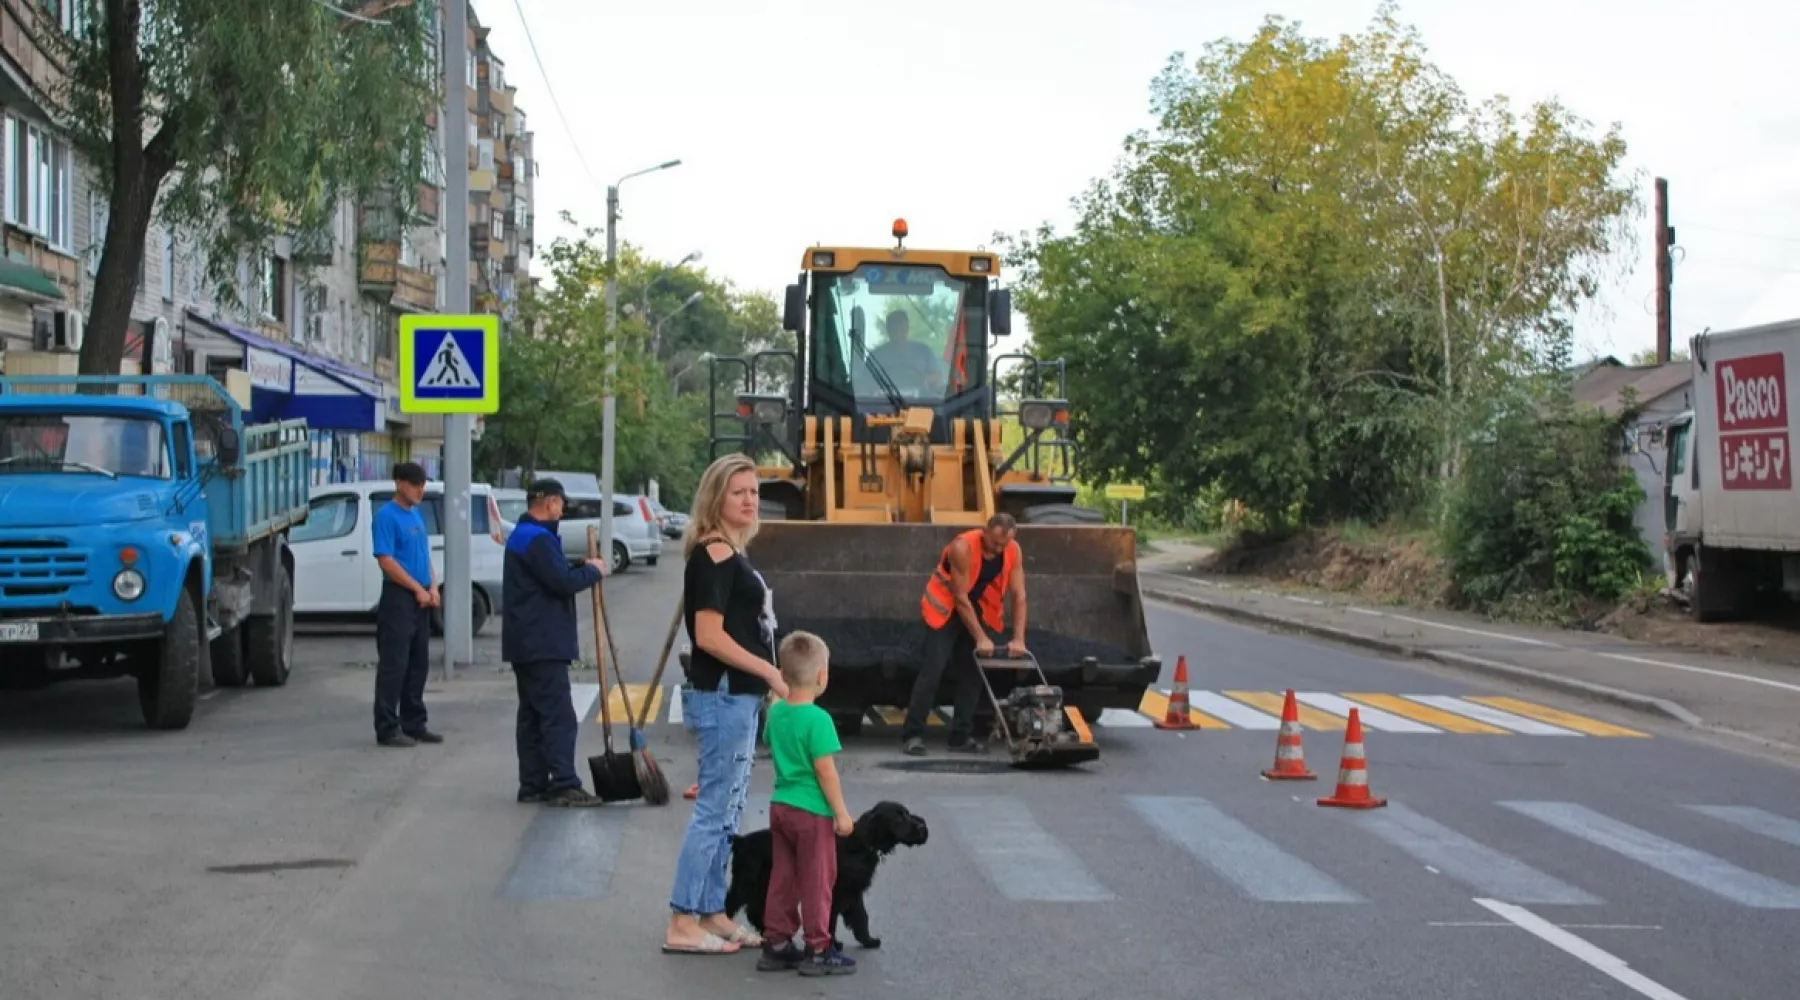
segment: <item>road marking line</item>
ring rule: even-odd
[[[1590,929],[1595,930],[1636,930],[1659,931],[1664,929],[1662,925],[1608,924],[1593,924],[1570,923],[1554,925],[1566,930]],[[1430,927],[1455,928],[1501,928],[1517,926],[1507,921],[1431,921],[1426,924]]]
[[[672,725],[681,725],[684,719],[683,700],[680,689],[676,688],[671,693],[668,699],[668,711],[667,722]]]
[[[1190,691],[1190,706],[1238,727],[1251,730],[1264,730],[1273,731],[1280,729],[1279,706],[1274,716],[1257,711],[1212,691]]]
[[[1513,801],[1499,804],[1599,847],[1606,848],[1674,878],[1748,907],[1760,909],[1800,909],[1800,889],[1773,878],[1740,868],[1724,860],[1603,815],[1587,807],[1573,803],[1546,801]]]
[[[1495,696],[1472,696],[1469,700],[1509,711],[1545,722],[1559,725],[1595,736],[1608,736],[1650,738],[1646,733],[1509,697]]]
[[[649,684],[627,684],[622,686],[610,685],[607,694],[606,707],[615,724],[623,723],[629,725],[627,713],[627,699],[629,699],[630,714],[634,716],[643,703]],[[643,719],[637,720],[641,724],[646,724],[657,718],[663,699],[663,686],[658,685],[651,697],[650,708]]]
[[[1792,819],[1753,807],[1691,805],[1687,808],[1758,834],[1795,846],[1800,846],[1800,822]]]
[[[949,816],[967,852],[997,890],[1013,901],[1056,902],[1109,902],[1117,898],[1090,874],[1079,858],[1037,822],[1023,802],[1008,796],[963,796],[933,799]]]
[[[899,706],[874,706],[868,711],[874,718],[867,718],[867,721],[891,727],[900,727],[904,725],[907,709]],[[927,728],[947,726],[946,719],[951,713],[945,709],[933,708],[927,715],[926,724]]]
[[[1102,709],[1102,711],[1096,722],[1101,728],[1148,728],[1154,725],[1153,720],[1140,711],[1113,708]]]
[[[1603,901],[1578,888],[1474,840],[1400,804],[1392,802],[1387,809],[1346,818],[1407,853],[1434,871],[1444,871],[1480,892],[1512,902],[1569,905],[1595,905]]]
[[[1476,898],[1474,902],[1615,980],[1654,1000],[1686,1000],[1681,995],[1631,969],[1625,961],[1518,906],[1494,900]]]
[[[1510,731],[1481,722],[1437,709],[1394,695],[1367,693],[1346,693],[1346,698],[1424,722],[1454,733],[1513,735]]]
[[[1443,730],[1370,706],[1357,706],[1347,699],[1336,694],[1320,692],[1296,692],[1296,700],[1342,717],[1346,720],[1353,707],[1358,708],[1362,723],[1373,730],[1401,733],[1438,734]]]
[[[1283,695],[1270,692],[1236,691],[1225,691],[1227,696],[1273,713],[1276,729],[1285,703]],[[1297,705],[1299,721],[1305,728],[1323,731],[1343,731],[1347,724],[1347,718],[1338,717],[1305,705]]]
[[[1134,795],[1126,798],[1133,809],[1168,839],[1254,899],[1267,902],[1330,903],[1358,903],[1361,897],[1307,862],[1293,856],[1201,797]]]
[[[1623,654],[1599,651],[1596,655],[1633,663],[1729,679],[1800,693],[1800,685],[1734,672],[1694,666]]]
[[[629,817],[621,810],[541,809],[521,839],[514,862],[499,891],[502,899],[532,901],[592,901],[605,898]]]
[[[577,718],[587,718],[598,697],[600,689],[599,684],[585,683],[571,683],[570,688],[572,701],[575,707]]]
[[[1532,735],[1552,735],[1578,737],[1582,734],[1563,728],[1546,724],[1492,707],[1450,696],[1424,695],[1410,695],[1411,700],[1512,730],[1517,733]]]
[[[1147,718],[1147,724],[1154,724],[1152,720],[1166,719],[1171,699],[1170,693],[1151,690],[1147,690],[1137,710]],[[1193,703],[1193,694],[1190,690],[1189,718],[1193,723],[1204,729],[1231,729],[1228,723],[1196,709]]]
[[[1506,634],[1417,618],[1386,612],[1377,612],[1382,616],[1416,625],[1441,629],[1493,639],[1540,647],[1557,648],[1565,648],[1553,642]]]

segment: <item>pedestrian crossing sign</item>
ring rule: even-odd
[[[492,414],[499,409],[499,317],[491,315],[413,315],[401,316],[399,332],[400,408],[403,413]]]

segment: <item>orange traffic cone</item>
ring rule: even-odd
[[[1188,674],[1185,654],[1178,658],[1172,691],[1164,719],[1153,724],[1160,729],[1189,730],[1201,728],[1189,716],[1189,705]]]
[[[1353,808],[1378,808],[1387,805],[1387,799],[1372,796],[1369,790],[1359,709],[1351,708],[1336,792],[1333,796],[1319,799],[1317,805]]]
[[[1295,692],[1290,688],[1286,694],[1277,744],[1274,766],[1261,772],[1264,777],[1273,780],[1315,780],[1317,775],[1305,764],[1301,726],[1299,722]]]

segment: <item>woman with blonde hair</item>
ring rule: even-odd
[[[686,683],[681,692],[684,726],[697,737],[700,752],[697,794],[678,858],[670,904],[672,913],[662,950],[674,954],[727,954],[763,944],[759,934],[732,921],[724,911],[731,846],[747,796],[760,710],[765,694],[786,697],[787,689],[774,662],[776,626],[771,591],[743,552],[756,533],[759,502],[758,478],[753,460],[736,452],[714,461],[700,479],[685,539],[684,618],[692,645]]]

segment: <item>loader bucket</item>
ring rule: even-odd
[[[906,706],[919,667],[927,629],[920,607],[925,585],[944,548],[965,526],[921,524],[859,524],[764,520],[747,554],[771,589],[781,634],[796,629],[817,633],[830,646],[831,681],[819,703],[841,719],[859,717],[873,706]],[[1162,667],[1150,649],[1136,570],[1135,531],[1118,526],[1021,524],[1016,535],[1022,551],[1028,603],[1027,647],[1035,654],[1049,682],[1064,688],[1066,701],[1092,719],[1107,707],[1135,710]],[[946,670],[935,704],[952,704],[956,677]],[[991,717],[991,707],[983,703],[981,717]]]

